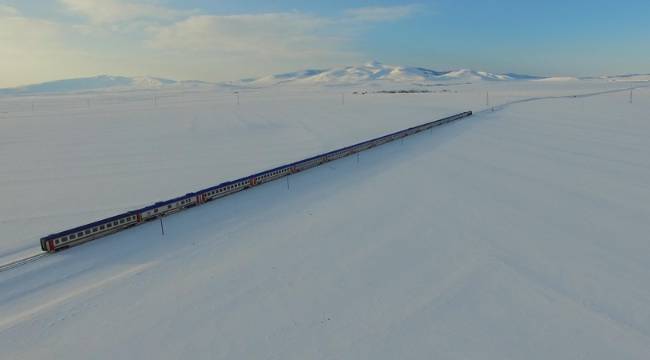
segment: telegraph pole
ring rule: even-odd
[[[489,107],[489,92],[486,92],[486,106]]]
[[[158,219],[160,219],[160,223],[162,236],[166,235],[165,234],[163,222],[162,216]]]
[[[631,89],[630,92],[629,99],[629,103],[632,104],[633,102],[633,89]]]

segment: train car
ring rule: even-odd
[[[327,162],[336,160],[399,139],[472,115],[471,110],[462,113],[399,131],[315,156],[254,174],[246,177],[224,183],[168,200],[159,202],[143,208],[127,212],[57,233],[46,236],[39,240],[43,251],[54,252],[75,245],[114,233],[130,227],[187,209],[246,189],[315,167]]]
[[[42,250],[52,252],[98,238],[121,230],[135,225],[143,221],[137,211],[131,211],[101,220],[44,237],[40,241]]]

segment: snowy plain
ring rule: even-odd
[[[290,182],[274,182],[167,218],[165,237],[154,222],[0,274],[0,347],[3,359],[226,358],[302,359],[306,358],[567,359],[645,359],[650,353],[650,242],[646,239],[650,229],[650,89],[636,88],[632,105],[627,91],[585,97],[548,99],[486,109],[487,96],[491,105],[538,97],[593,93],[640,85],[598,80],[481,82],[443,87],[449,91],[418,94],[375,94],[353,95],[354,86],[294,86],[222,91],[199,89],[1,97],[0,106],[0,259],[8,260],[35,250],[39,236],[362,140],[466,110],[480,111],[474,117],[380,148],[290,177]]]

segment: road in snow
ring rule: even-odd
[[[0,274],[0,347],[3,359],[227,358],[310,359],[338,358],[407,359],[645,359],[650,352],[650,244],[648,240],[650,209],[650,91],[638,89],[635,104],[628,104],[624,92],[588,98],[546,100],[513,105],[501,111],[486,113],[362,154],[359,163],[352,157],[291,177],[288,190],[285,181],[274,182],[165,219],[165,237],[154,222]]]

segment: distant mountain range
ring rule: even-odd
[[[11,88],[0,89],[0,95],[56,93],[67,92],[102,91],[103,90],[132,90],[155,89],[178,87],[189,87],[214,86],[211,83],[199,81],[181,81],[152,77],[128,77],[120,76],[98,75],[100,76],[81,78],[59,80]]]
[[[581,78],[567,77],[543,77],[510,73],[498,74],[467,69],[440,71],[419,67],[410,67],[386,65],[375,61],[364,65],[330,69],[311,69],[225,83],[213,83],[201,81],[179,81],[154,77],[128,77],[103,75],[92,77],[60,80],[12,88],[0,89],[0,95],[36,94],[70,92],[171,89],[178,88],[238,88],[280,86],[285,85],[360,86],[382,83],[404,84],[467,83],[486,81],[556,81],[593,80],[636,82],[650,82],[650,74],[635,74]]]
[[[508,73],[510,74],[495,74],[487,72],[465,69],[449,71],[438,71],[420,67],[409,67],[385,65],[376,61],[364,65],[322,70],[313,69],[273,75],[255,79],[243,80],[245,84],[263,85],[296,84],[313,84],[354,85],[376,81],[407,82],[435,82],[458,81],[470,82],[479,81],[500,81],[541,79],[541,77]]]

